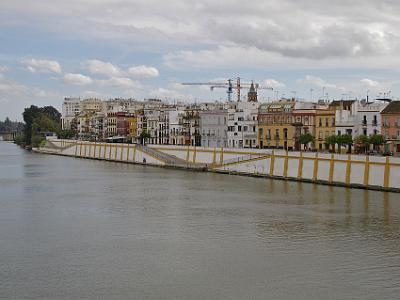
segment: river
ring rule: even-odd
[[[10,143],[0,142],[0,298],[11,299],[359,299],[400,299],[400,195],[396,194],[282,181],[199,172],[194,172],[30,153]]]

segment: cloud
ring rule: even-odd
[[[90,77],[80,74],[78,74],[68,73],[64,75],[63,80],[66,83],[76,85],[87,85],[92,83],[93,81]]]
[[[48,91],[34,87],[30,87],[23,84],[19,83],[14,80],[7,78],[3,76],[0,76],[0,97],[4,98],[7,97],[16,97],[14,96],[22,97],[20,96],[27,97],[41,97],[39,98],[48,97],[54,97],[58,94],[50,91]]]
[[[151,78],[158,77],[159,75],[159,70],[154,67],[150,67],[143,65],[140,66],[132,67],[128,69],[128,73],[136,77]]]
[[[87,90],[82,93],[82,96],[85,98],[101,98],[105,96],[105,95],[96,91]]]
[[[0,72],[5,72],[9,71],[9,67],[5,66],[1,66],[0,64]]]
[[[132,80],[132,79],[124,77],[111,77],[110,79],[102,80],[97,80],[96,82],[101,85],[104,86],[108,86],[118,88],[125,88],[125,89],[129,88],[138,89],[142,89],[143,87],[140,82]]]
[[[397,53],[399,49],[400,37],[398,33],[399,19],[396,14],[400,9],[400,2],[392,0],[375,1],[371,0],[338,1],[324,0],[315,1],[309,0],[269,0],[267,4],[262,0],[253,0],[250,5],[243,5],[243,1],[238,0],[222,1],[202,0],[194,4],[189,1],[168,1],[154,0],[145,2],[138,0],[120,2],[111,0],[95,1],[88,0],[76,1],[61,1],[55,6],[53,0],[43,0],[33,6],[10,0],[2,0],[2,7],[9,15],[18,14],[26,14],[35,20],[39,20],[42,27],[53,25],[52,30],[67,32],[72,35],[90,39],[101,38],[111,42],[121,42],[137,47],[145,44],[149,46],[160,43],[158,46],[175,44],[186,45],[194,44],[195,49],[199,45],[243,47],[254,47],[260,50],[294,58],[307,58],[313,60],[343,57],[384,56]],[[55,26],[54,17],[61,23]],[[22,17],[19,22],[26,21]],[[86,16],[77,19],[76,16]]]
[[[170,89],[166,89],[161,87],[149,93],[153,97],[163,99],[176,99],[185,101],[192,101],[195,97],[191,95],[186,95],[179,92],[175,90]]]
[[[285,88],[286,86],[285,84],[277,80],[273,79],[266,79],[265,81],[265,85],[268,87],[272,87],[274,89]]]
[[[364,86],[374,88],[378,87],[380,84],[379,82],[366,78],[362,79],[361,78],[360,83]]]
[[[345,90],[345,88],[337,86],[336,84],[330,83],[326,81],[319,77],[310,75],[306,75],[305,78],[298,80],[299,83],[304,84],[308,84],[316,86],[322,88],[327,88],[341,90]]]
[[[28,68],[27,69],[33,73],[37,72],[56,73],[61,73],[62,71],[60,64],[56,61],[52,60],[36,59],[31,59],[23,60],[22,63],[24,65]]]
[[[92,60],[88,60],[83,63],[84,66],[86,70],[93,74],[103,75],[110,76],[121,76],[123,73],[120,68],[108,62],[104,62],[96,59]]]

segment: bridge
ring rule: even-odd
[[[14,141],[15,137],[16,139],[17,133],[17,132],[0,132],[0,141]]]

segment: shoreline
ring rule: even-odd
[[[241,176],[271,179],[315,184],[348,188],[370,190],[395,193],[400,193],[400,188],[392,187],[385,187],[371,184],[365,185],[358,183],[351,182],[349,183],[332,180],[313,179],[289,176],[288,175],[286,170],[285,176],[280,176],[273,173],[272,174],[264,174],[257,172],[245,171],[226,169],[223,165],[218,167],[212,164],[200,166],[192,167],[192,163],[187,162],[187,165],[175,165],[164,163],[160,163],[160,159],[148,154],[142,153],[147,162],[142,162],[139,160],[122,159],[123,155],[129,158],[129,149],[127,153],[123,152],[124,147],[130,147],[125,145],[111,144],[103,146],[110,148],[109,157],[100,157],[99,153],[94,150],[93,154],[99,154],[93,157],[89,154],[81,154],[71,155],[71,153],[63,153],[59,150],[44,148],[39,149],[35,148],[31,152],[45,154],[88,159],[138,165],[156,167],[160,167],[168,169],[215,173],[229,175]],[[111,151],[112,147],[117,147],[122,150],[119,153],[115,150],[114,158],[111,158]],[[293,157],[286,157],[284,162],[286,169],[288,164],[288,158],[293,159]],[[225,165],[237,165],[241,163],[240,161],[233,163],[228,163]],[[253,158],[252,161],[266,159],[263,157],[257,158]],[[181,149],[187,151],[188,147],[184,147]],[[116,159],[118,155],[121,159]],[[106,154],[106,148],[103,153]],[[214,162],[215,160],[215,151],[214,153]],[[136,146],[132,146],[136,150]],[[196,152],[196,148],[192,151]],[[274,164],[272,161],[272,169]],[[77,152],[77,147],[74,151]],[[196,154],[194,154],[194,161]]]

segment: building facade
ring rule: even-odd
[[[295,101],[284,99],[275,102],[263,104],[260,106],[258,119],[258,124],[259,128],[258,133],[258,137],[260,148],[273,148],[289,150],[293,150],[295,145],[295,129],[293,125],[293,112],[295,105]]]
[[[381,134],[385,137],[386,141],[385,150],[391,152],[395,155],[400,155],[400,101],[392,101],[383,109],[381,113],[382,123]]]
[[[258,128],[258,109],[260,104],[257,102],[239,102],[235,103],[232,103],[230,108],[228,110],[228,130],[227,134],[228,138],[228,147],[233,148],[258,148],[258,140],[257,136]]]
[[[228,114],[228,110],[208,110],[200,112],[200,124],[201,142],[201,146],[208,147],[227,147],[228,142],[227,137],[228,123],[227,125]]]

